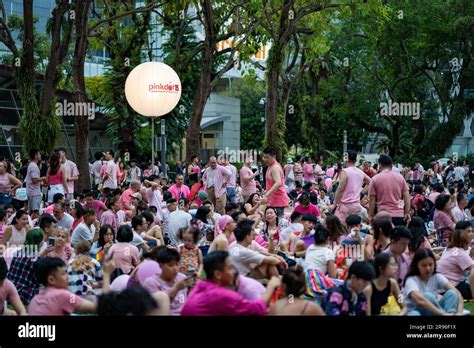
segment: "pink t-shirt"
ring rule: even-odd
[[[240,184],[242,188],[241,195],[245,197],[251,195],[251,194],[256,192],[256,183],[254,178],[251,180],[246,182],[242,179],[245,177],[249,177],[247,176],[253,175],[252,169],[246,166],[243,166],[240,170]]]
[[[160,291],[167,292],[171,290],[177,283],[186,278],[186,275],[182,273],[178,273],[174,281],[170,283],[164,280],[158,275],[153,276],[148,278],[144,281],[143,286],[148,292],[153,293]],[[180,315],[187,298],[187,289],[185,288],[178,291],[178,292],[170,305],[170,315]]]
[[[63,165],[63,170],[65,170],[66,177],[68,189],[70,194],[74,193],[74,181],[70,179],[75,176],[79,176],[79,172],[75,163],[67,159]]]
[[[280,164],[276,161],[268,167],[266,173],[266,191],[270,191],[275,182],[271,177],[270,174],[271,171],[274,166],[277,168],[273,169],[278,172],[280,176],[280,184],[279,188],[268,197],[268,201],[267,205],[273,207],[287,207],[288,205],[289,199],[285,189],[284,180],[284,174]]]
[[[305,163],[303,168],[304,172],[304,180],[306,181],[310,181],[314,180],[314,169],[313,164]]]
[[[115,263],[116,268],[120,268],[125,274],[129,274],[133,267],[134,266],[138,265],[139,261],[139,252],[136,246],[132,244],[128,243],[120,242],[122,243],[117,243],[112,245],[109,250],[108,253],[110,256],[113,252],[113,259]]]
[[[298,204],[294,210],[296,212],[298,212],[302,214],[303,215],[308,214],[312,214],[316,216],[320,216],[320,212],[317,206],[314,205],[310,203],[308,207],[303,207],[302,205]]]
[[[2,286],[0,288],[0,313],[3,313],[4,309],[4,301],[6,301],[11,304],[15,301],[21,301],[17,290],[15,286],[10,280],[6,279],[3,282]]]
[[[245,298],[237,292],[223,287],[207,279],[198,282],[191,292],[182,310],[181,315],[186,316],[211,316],[246,315],[267,315],[267,304],[261,299],[252,301]]]
[[[51,215],[53,215],[54,208],[55,204],[52,204],[50,205],[46,208],[44,209],[44,213]]]
[[[134,191],[130,188],[126,190],[125,190],[120,197],[119,201],[120,205],[120,207],[122,210],[126,210],[124,202],[125,204],[126,202],[129,206],[131,203],[131,197],[134,193]]]
[[[448,248],[442,255],[437,265],[437,270],[448,279],[453,286],[457,286],[461,282],[465,280],[465,276],[464,273],[466,269],[474,265],[474,261],[466,250],[459,248]]]
[[[343,169],[347,176],[346,184],[344,190],[342,194],[341,203],[346,204],[356,203],[360,203],[360,194],[362,190],[363,181],[364,179],[364,175],[363,171],[356,167],[353,166]]]
[[[404,209],[403,192],[408,191],[408,186],[402,175],[391,171],[383,171],[372,178],[369,187],[369,196],[376,196],[377,211],[386,211],[393,217],[404,217]]]
[[[184,184],[179,187],[178,188],[177,184],[173,184],[168,190],[174,197],[178,201],[181,197],[182,196],[186,198],[188,198],[190,193],[190,190],[188,186],[184,185]]]
[[[96,212],[96,216],[99,220],[101,213],[102,210],[107,210],[107,208],[105,204],[102,201],[98,200],[93,200],[92,207],[95,211]],[[85,202],[83,205],[83,208],[87,208],[87,206]]]
[[[31,315],[56,316],[66,316],[72,313],[81,305],[84,300],[66,289],[62,289],[51,287],[47,287],[40,291],[32,300],[28,308],[28,313]]]

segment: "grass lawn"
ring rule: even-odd
[[[473,316],[474,314],[474,301],[468,301],[470,302],[465,302],[464,304],[464,308],[470,311],[470,315]]]

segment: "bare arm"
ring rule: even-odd
[[[14,176],[10,174],[7,175],[11,184],[13,185],[12,190],[13,191],[14,191],[19,188],[20,188],[22,184],[20,180],[19,180]]]
[[[327,266],[328,276],[332,278],[336,278],[337,277],[336,268],[335,262],[333,260],[329,260],[331,261],[328,261]]]
[[[58,169],[62,171],[62,182],[64,190],[64,191],[67,195],[69,193],[68,190],[66,174],[64,169]]]
[[[436,315],[443,316],[447,314],[445,312],[434,305],[428,300],[418,291],[412,291],[409,295],[410,299],[418,306]]]
[[[12,227],[10,226],[6,226],[4,232],[2,239],[1,238],[0,244],[4,245],[8,242],[11,237],[12,233]]]
[[[272,167],[270,170],[270,177],[274,180],[274,184],[273,185],[268,192],[265,193],[265,197],[269,198],[268,197],[279,189],[281,185],[281,177],[278,176],[274,169],[276,167]],[[280,174],[279,172],[278,170],[278,174]]]
[[[345,188],[345,186],[347,182],[347,176],[345,172],[343,171],[342,171],[339,177],[339,184],[335,194],[334,204],[339,204],[342,197],[342,194]]]
[[[371,303],[372,289],[372,285],[370,284],[365,288],[364,288],[363,292],[366,298],[367,307],[366,310],[367,316],[371,316]]]

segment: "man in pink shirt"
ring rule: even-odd
[[[235,279],[235,271],[228,253],[223,251],[217,251],[209,254],[204,258],[203,266],[208,279],[199,281],[189,295],[181,312],[182,316],[210,316],[243,315],[265,315],[273,293],[280,285],[280,279],[274,276],[267,285],[266,289],[261,299],[253,301],[248,300],[235,291],[230,289]]]
[[[283,169],[276,159],[276,153],[275,149],[271,147],[268,147],[263,150],[263,158],[268,167],[265,174],[266,191],[261,202],[266,203],[269,207],[273,207],[277,213],[278,217],[283,217],[284,212],[284,208],[288,206],[289,202],[288,194],[286,192],[284,182],[284,174]]]
[[[345,160],[345,166],[340,175],[339,184],[335,196],[334,204],[330,206],[330,210],[334,209],[334,206],[337,206],[335,214],[341,221],[344,225],[347,217],[352,214],[359,215],[361,214],[362,208],[360,201],[361,193],[364,185],[368,185],[371,179],[361,170],[355,166],[357,158],[357,152],[350,149],[347,153],[347,157]]]
[[[120,208],[129,215],[133,214],[133,210],[131,204],[132,195],[135,193],[140,191],[141,186],[140,182],[133,180],[135,181],[132,181],[129,188],[123,192],[121,196],[119,201],[120,203]]]
[[[226,196],[226,181],[230,180],[231,174],[231,170],[221,165],[218,165],[216,157],[211,156],[209,160],[209,167],[205,171],[202,178],[206,191],[208,195],[208,198],[213,204],[216,208],[216,210],[219,214],[223,215],[225,214]]]
[[[168,190],[173,195],[176,200],[179,200],[181,198],[189,198],[190,191],[189,187],[184,184],[184,176],[181,174],[177,174],[175,180],[176,183],[171,186]]]
[[[377,212],[385,211],[391,214],[393,225],[408,225],[410,218],[410,199],[408,186],[403,176],[392,171],[392,159],[386,155],[381,155],[378,161],[381,172],[374,176],[369,186],[369,198],[370,196],[368,218],[371,223],[375,214],[375,206],[377,206]]]
[[[106,205],[101,201],[96,199],[94,199],[94,192],[90,191],[86,193],[83,206],[84,209],[89,208],[91,208],[95,210],[96,214],[96,218],[99,219],[103,211],[106,211],[107,209]]]
[[[120,205],[118,200],[114,197],[112,197],[108,202],[108,207],[110,209],[101,214],[100,221],[101,226],[107,224],[111,226],[115,233],[116,235],[119,225],[119,218],[117,214],[117,213],[120,209]]]
[[[58,149],[61,160],[61,162],[65,171],[67,184],[69,193],[66,197],[67,202],[74,198],[74,183],[79,180],[79,172],[75,163],[67,159],[67,151],[63,148]]]

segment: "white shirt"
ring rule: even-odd
[[[245,276],[249,274],[255,266],[261,265],[265,257],[265,256],[258,252],[245,247],[235,242],[229,246],[229,254],[233,264],[239,272],[240,274]]]
[[[335,255],[334,251],[326,247],[317,246],[313,244],[308,247],[306,251],[305,260],[305,269],[317,270],[325,274],[327,273],[327,265],[329,261],[335,261]]]
[[[189,227],[192,217],[189,213],[182,210],[177,210],[172,212],[169,216],[168,229],[168,237],[171,241],[171,245],[176,246],[177,244],[177,233],[180,228],[185,228]]]
[[[454,216],[455,220],[455,222],[462,221],[468,221],[469,219],[469,218],[465,212],[461,210],[457,205],[456,207],[452,209],[452,212]]]
[[[457,181],[464,181],[465,171],[463,167],[459,166],[454,168],[454,180]]]
[[[116,189],[118,187],[117,182],[117,168],[115,163],[112,159],[106,163],[106,171],[105,171],[108,176],[107,180],[104,181],[104,188]]]
[[[58,227],[62,227],[70,231],[74,222],[74,218],[69,214],[65,212],[61,220],[56,219],[56,216],[55,218],[57,221],[57,225]],[[54,215],[53,216],[54,218]]]
[[[92,241],[96,231],[94,224],[92,224],[89,226],[82,222],[75,228],[71,238],[71,243],[73,247],[75,247],[79,241],[83,240]]]

